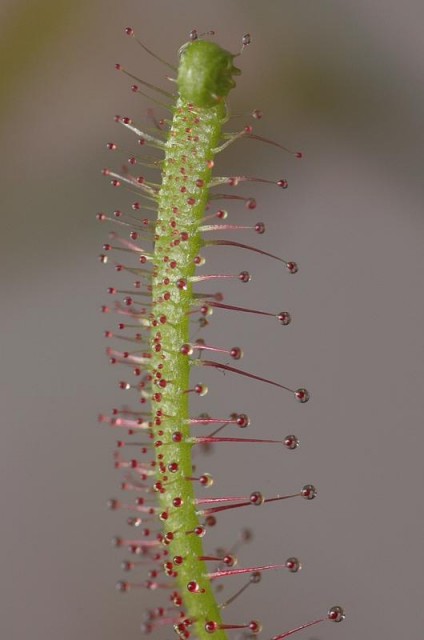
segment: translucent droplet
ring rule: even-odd
[[[256,634],[260,633],[262,629],[262,625],[259,621],[255,620],[253,620],[249,623],[248,627],[251,632],[255,634]]]
[[[187,590],[191,593],[198,593],[200,592],[200,588],[199,584],[195,581],[190,581],[187,585]]]
[[[294,573],[298,572],[301,568],[301,564],[297,557],[291,557],[286,560],[285,565],[288,570],[293,573]]]
[[[304,485],[301,491],[301,495],[304,499],[309,500],[311,500],[315,498],[317,494],[317,490],[315,486],[311,484],[308,484]]]
[[[209,621],[205,623],[205,628],[206,632],[210,633],[214,633],[218,628],[218,624],[214,621]]]
[[[345,615],[344,609],[340,606],[334,606],[329,609],[328,614],[328,619],[335,622],[340,622],[344,620],[346,616]]]
[[[284,326],[286,326],[290,324],[292,320],[290,313],[288,312],[282,311],[284,312],[280,312],[277,317],[280,323]]]
[[[239,414],[236,416],[236,420],[237,426],[239,426],[241,428],[245,428],[250,425],[250,420],[248,416],[245,414]]]
[[[212,476],[208,473],[204,473],[199,477],[199,481],[201,485],[205,487],[209,487],[213,485],[214,481]]]
[[[258,491],[254,491],[256,492],[252,492],[249,498],[250,501],[252,505],[258,506],[262,505],[264,502],[264,496]]]
[[[296,262],[290,261],[286,263],[286,266],[287,270],[292,274],[297,273],[298,271],[298,266]]]
[[[310,395],[307,389],[303,388],[298,388],[294,393],[297,400],[301,403],[305,403],[309,401],[310,397]]]
[[[232,347],[230,351],[230,353],[231,357],[235,360],[239,360],[243,355],[241,348],[237,347]]]
[[[287,449],[291,450],[295,450],[300,445],[299,440],[295,435],[291,434],[284,439],[284,444]]]

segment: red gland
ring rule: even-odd
[[[310,395],[306,388],[299,388],[294,392],[295,394],[296,399],[301,403],[305,403],[309,401],[310,397]]]
[[[202,589],[199,584],[195,581],[190,581],[187,585],[187,591],[189,591],[189,593],[204,593],[206,589]]]

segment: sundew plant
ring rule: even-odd
[[[235,55],[221,48],[208,34],[191,33],[189,41],[180,48],[176,67],[162,60],[138,40],[130,26],[125,32],[140,43],[145,55],[150,54],[165,64],[174,81],[175,94],[141,80],[116,64],[133,81],[132,90],[169,109],[169,120],[158,120],[154,114],[143,128],[129,117],[120,115],[114,118],[130,132],[135,151],[120,158],[121,168],[102,170],[113,186],[127,192],[120,210],[98,213],[98,221],[114,223],[100,260],[114,266],[117,281],[108,291],[114,301],[102,310],[115,316],[115,326],[104,333],[111,345],[106,349],[110,363],[119,367],[119,387],[127,393],[124,403],[99,417],[119,434],[114,455],[115,468],[122,474],[120,498],[109,499],[109,507],[125,514],[127,532],[114,538],[114,545],[129,552],[121,567],[126,575],[116,586],[122,592],[151,590],[157,593],[157,607],[146,612],[140,627],[145,634],[166,633],[186,638],[223,640],[240,630],[247,636],[261,634],[260,610],[254,612],[254,619],[233,620],[230,605],[250,585],[260,582],[262,572],[275,569],[294,574],[302,567],[298,557],[288,557],[283,563],[239,567],[234,547],[209,548],[207,533],[224,511],[238,509],[248,523],[248,508],[293,498],[313,500],[317,492],[310,483],[287,495],[265,495],[258,490],[243,496],[198,494],[196,487],[212,488],[213,478],[196,470],[192,457],[194,450],[213,446],[217,456],[221,446],[235,447],[241,460],[244,446],[277,447],[291,451],[300,445],[294,433],[279,440],[258,438],[247,414],[237,411],[228,416],[217,413],[195,415],[189,404],[192,397],[205,395],[209,389],[198,380],[199,371],[205,367],[225,372],[230,385],[232,376],[243,376],[246,386],[269,385],[275,387],[277,403],[294,401],[302,405],[310,400],[309,391],[286,380],[272,380],[238,366],[243,354],[240,346],[228,346],[223,335],[221,344],[212,344],[203,336],[213,312],[239,315],[241,322],[246,314],[256,314],[259,323],[273,320],[276,332],[292,323],[288,310],[247,308],[227,299],[226,287],[228,279],[247,286],[251,278],[249,271],[210,273],[205,265],[207,255],[216,246],[257,254],[281,264],[283,277],[297,277],[298,264],[244,241],[246,234],[263,236],[266,227],[263,222],[229,223],[228,205],[246,207],[250,216],[256,206],[255,198],[239,195],[236,188],[241,182],[262,183],[284,190],[288,185],[286,179],[236,175],[221,177],[214,169],[218,153],[242,137],[288,149],[255,133],[250,123],[234,134],[224,131],[230,116],[227,99],[241,70],[235,64]],[[344,619],[343,609],[336,604],[320,617],[278,633],[272,640],[280,640],[326,620],[338,622]],[[219,585],[237,575],[245,577],[245,584],[224,601],[218,599]],[[154,183],[143,175],[145,166],[158,172]],[[119,155],[121,146],[111,141],[107,148]],[[261,112],[254,110],[250,122],[261,119]],[[242,37],[242,51],[250,42],[250,35]],[[241,541],[249,539],[249,529],[243,528]],[[300,158],[301,152],[288,152]]]

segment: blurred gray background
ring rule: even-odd
[[[244,369],[311,390],[313,400],[303,407],[276,389],[211,371],[201,377],[211,391],[194,409],[224,415],[236,410],[251,414],[250,437],[280,438],[294,431],[303,444],[294,454],[272,447],[219,447],[198,466],[216,476],[211,495],[242,494],[258,489],[269,495],[294,491],[307,482],[316,483],[320,496],[312,503],[295,500],[224,515],[206,541],[209,546],[235,541],[241,524],[252,525],[255,539],[240,552],[240,566],[282,561],[294,553],[305,565],[298,575],[270,571],[226,612],[226,621],[263,620],[265,639],[320,615],[332,604],[344,604],[349,616],[343,625],[326,624],[299,634],[299,638],[337,640],[419,638],[423,628],[423,339],[423,136],[424,4],[418,0],[352,0],[222,1],[2,0],[0,5],[1,105],[1,392],[2,402],[0,636],[6,639],[137,640],[144,607],[164,603],[164,596],[137,591],[122,597],[114,591],[121,555],[110,547],[110,536],[125,531],[124,517],[106,512],[105,499],[119,493],[110,455],[116,435],[96,425],[96,416],[123,400],[116,384],[121,374],[107,366],[102,331],[117,322],[98,313],[108,286],[121,284],[116,273],[95,260],[108,231],[94,220],[96,211],[125,207],[131,196],[113,193],[99,171],[109,161],[104,144],[113,139],[133,149],[133,140],[112,121],[114,113],[127,113],[141,122],[149,102],[131,93],[127,80],[112,69],[117,60],[144,79],[166,86],[164,69],[122,33],[131,24],[145,43],[171,62],[191,29],[216,29],[218,43],[237,52],[242,34],[252,33],[252,44],[238,61],[243,71],[230,102],[232,113],[248,114],[255,107],[265,112],[255,131],[306,153],[302,162],[264,144],[243,140],[219,157],[218,172],[289,179],[289,190],[250,184],[239,190],[258,199],[256,212],[233,206],[233,221],[265,221],[269,233],[253,239],[247,233],[239,238],[300,263],[296,277],[282,272],[279,264],[239,250],[209,249],[209,269],[249,269],[255,277],[249,285],[227,284],[226,302],[293,313],[294,323],[285,329],[270,319],[215,312],[207,337],[214,342],[245,347]],[[232,579],[225,591],[229,596],[243,580]],[[235,130],[250,120],[245,115],[229,126]]]

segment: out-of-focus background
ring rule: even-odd
[[[249,269],[255,277],[249,285],[227,284],[226,302],[293,313],[294,323],[285,329],[269,318],[215,312],[208,335],[210,341],[245,347],[244,369],[311,391],[312,401],[303,407],[276,389],[215,372],[201,376],[211,391],[195,408],[221,414],[243,410],[251,416],[250,436],[278,438],[293,432],[301,438],[301,448],[292,454],[275,447],[218,447],[212,457],[199,461],[199,469],[215,474],[211,495],[242,495],[258,488],[268,495],[294,492],[306,482],[316,483],[320,496],[311,503],[295,500],[224,515],[204,542],[210,546],[233,543],[242,524],[253,526],[254,540],[240,551],[240,567],[280,561],[297,554],[305,565],[298,575],[270,571],[225,613],[226,621],[262,620],[264,639],[321,615],[333,604],[344,604],[349,615],[343,625],[326,624],[301,633],[298,638],[338,640],[420,638],[423,630],[423,376],[423,138],[424,4],[418,0],[350,0],[222,1],[2,0],[0,7],[1,267],[1,507],[0,636],[8,639],[137,640],[145,607],[166,602],[164,594],[135,591],[123,596],[114,591],[121,555],[109,547],[112,534],[125,532],[124,517],[106,512],[106,498],[119,494],[110,456],[115,436],[96,424],[96,415],[122,401],[116,382],[122,374],[107,366],[102,331],[117,322],[98,313],[108,286],[121,284],[117,273],[95,261],[108,232],[94,220],[96,211],[128,206],[130,195],[112,192],[99,170],[111,161],[104,144],[115,140],[131,151],[135,141],[112,120],[115,113],[128,114],[142,122],[149,102],[130,92],[130,81],[113,70],[118,61],[145,80],[167,87],[166,70],[122,33],[131,24],[145,43],[171,62],[192,28],[216,31],[218,43],[237,52],[243,33],[252,33],[252,44],[238,61],[243,73],[230,100],[232,112],[243,115],[228,126],[234,130],[246,124],[254,107],[265,112],[255,131],[305,153],[301,161],[259,142],[240,141],[219,158],[218,172],[289,179],[288,191],[253,184],[241,186],[239,193],[256,196],[259,204],[254,213],[233,205],[232,221],[265,221],[269,233],[253,238],[261,247],[300,263],[296,277],[282,272],[279,264],[239,250],[210,249],[209,269]],[[230,596],[243,581],[233,578],[224,591]]]

